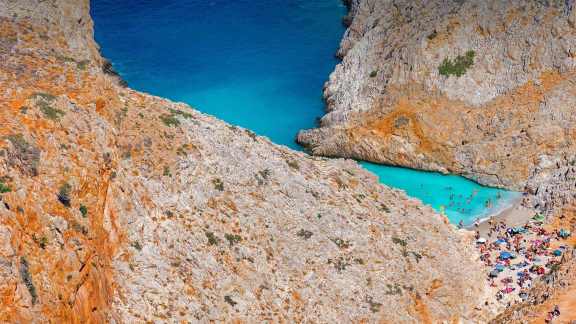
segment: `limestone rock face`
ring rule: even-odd
[[[490,318],[492,310],[478,308],[493,297],[485,284],[483,270],[467,236],[448,224],[446,219],[401,192],[379,185],[375,177],[359,168],[355,162],[312,157],[277,145],[248,131],[224,123],[188,107],[119,86],[115,77],[105,74],[93,37],[88,0],[0,0],[0,295],[0,322],[29,323],[102,323],[243,321],[249,323],[268,321],[336,323],[387,321],[391,322],[480,321]]]
[[[538,164],[526,187],[529,194],[531,194],[528,201],[531,207],[539,210],[547,215],[556,216],[565,208],[576,203],[576,156],[572,155],[560,156],[553,159],[549,157],[543,157]]]
[[[347,21],[351,22],[338,53],[343,59],[326,84],[324,94],[327,104],[327,114],[321,119],[321,128],[301,132],[297,139],[316,155],[351,157],[381,163],[460,174],[484,184],[522,190],[539,161],[547,156],[557,157],[574,150],[576,118],[575,110],[576,97],[575,76],[576,12],[573,1],[404,1],[354,0],[349,2],[351,9]]]

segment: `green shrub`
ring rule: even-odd
[[[42,249],[45,249],[46,245],[47,247],[48,241],[48,240],[46,236],[42,236],[39,240],[39,244]]]
[[[136,250],[140,251],[142,250],[142,246],[141,245],[138,241],[134,241],[132,244],[132,248],[133,246]]]
[[[79,210],[84,218],[86,218],[88,214],[88,209],[85,205],[81,205],[79,208]]]
[[[182,156],[184,157],[188,155],[187,151],[189,150],[189,145],[185,144],[184,144],[178,148],[176,152],[178,154],[176,155]]]
[[[72,229],[79,233],[81,233],[85,235],[88,233],[88,229],[86,227],[79,223],[75,221],[72,221],[71,224]]]
[[[35,99],[39,99],[50,102],[54,101],[57,98],[54,95],[46,93],[34,93],[31,97]]]
[[[52,120],[58,120],[66,114],[62,111],[51,106],[51,103],[56,100],[56,96],[46,93],[35,93],[30,97],[37,101],[38,106],[45,117]]]
[[[349,248],[351,245],[349,241],[348,240],[344,240],[340,238],[334,238],[330,240],[340,248],[343,249]]]
[[[33,177],[38,175],[38,167],[40,160],[40,155],[41,151],[36,147],[28,143],[25,139],[22,134],[7,135],[5,138],[11,142],[14,147],[13,157],[9,158],[8,162],[11,166],[20,168],[22,170],[28,175]]]
[[[167,114],[160,116],[161,121],[166,125],[166,126],[171,127],[175,126],[176,127],[180,125],[180,121],[173,115],[165,115]]]
[[[390,210],[388,206],[382,203],[381,205],[380,203],[380,209],[385,212],[388,213],[390,213]]]
[[[45,118],[56,121],[63,117],[66,113],[61,110],[57,109],[53,107],[48,103],[44,101],[40,101],[38,104],[40,109],[43,114]]]
[[[45,249],[48,243],[48,238],[45,236],[43,236],[38,239],[34,234],[33,236],[33,240],[41,247],[39,248]]]
[[[219,238],[215,236],[213,232],[205,232],[205,234],[208,240],[208,244],[211,245],[218,245],[220,241],[220,239]]]
[[[386,284],[387,288],[387,289],[384,293],[384,294],[389,295],[400,295],[402,294],[402,290],[399,284],[395,283],[396,284]]]
[[[0,180],[0,194],[5,193],[11,192],[12,191],[10,187]]]
[[[412,251],[408,252],[411,254],[415,257],[417,263],[420,263],[418,262],[422,259],[422,255],[419,253]]]
[[[70,193],[72,188],[70,184],[66,183],[64,183],[60,188],[57,196],[59,201],[66,207],[70,207],[71,198],[70,197]]]
[[[74,63],[76,62],[75,59],[74,59],[70,57],[59,55],[55,57],[57,58],[57,59],[62,61],[66,63]]]
[[[234,301],[230,296],[226,295],[224,298],[225,302],[226,302],[232,306],[233,308],[238,303]]]
[[[224,183],[218,178],[214,179],[213,178],[212,182],[214,186],[215,189],[219,191],[224,191]]]
[[[286,162],[289,167],[297,171],[301,170],[300,169],[299,163],[295,160],[287,160]]]
[[[171,114],[174,116],[178,115],[183,117],[187,119],[192,118],[192,115],[189,113],[181,111],[174,109],[170,109]]]
[[[306,240],[312,237],[313,233],[312,232],[307,230],[301,229],[296,235]]]
[[[469,68],[474,64],[475,52],[472,50],[468,50],[464,56],[458,55],[454,60],[446,58],[439,67],[439,73],[444,76],[449,76],[453,75],[457,77],[464,75]]]
[[[382,303],[374,302],[372,297],[370,295],[368,298],[367,296],[367,301],[370,306],[370,310],[374,313],[380,312],[379,311],[382,305]]]
[[[175,126],[179,126],[180,122],[177,117],[180,116],[187,119],[194,117],[189,113],[170,108],[170,110],[169,108],[170,114],[165,114],[161,116],[160,117],[160,118],[165,125],[170,127]]]
[[[397,244],[403,247],[406,247],[407,246],[407,242],[404,240],[396,237],[392,237],[392,239],[393,243]]]
[[[23,257],[21,257],[20,268],[20,273],[22,280],[25,284],[31,296],[32,300],[32,304],[35,304],[37,300],[37,292],[32,280],[32,277],[29,271],[29,265],[27,260]]]
[[[338,257],[336,260],[328,259],[328,264],[333,264],[335,269],[339,272],[341,272],[345,270],[349,265],[350,267],[350,263],[342,257]]]
[[[86,69],[88,66],[90,62],[89,60],[85,60],[77,62],[77,68],[81,70],[86,70]]]
[[[247,129],[245,129],[245,133],[254,141],[256,142],[257,140],[257,135],[253,132]]]
[[[241,236],[234,234],[225,234],[225,239],[229,242],[230,246],[232,246],[237,243],[241,242],[242,240]]]
[[[267,180],[271,173],[270,169],[265,169],[261,171],[259,171],[260,176],[264,179]]]

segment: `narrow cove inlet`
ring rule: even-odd
[[[115,68],[132,88],[186,103],[203,112],[213,115],[230,123],[247,128],[278,143],[296,150],[302,150],[293,140],[299,130],[314,127],[317,119],[323,114],[324,104],[321,97],[323,84],[338,62],[334,56],[344,30],[341,20],[347,11],[341,0],[319,0],[315,1],[293,0],[186,1],[182,0],[160,1],[124,1],[100,0],[92,2],[92,13],[95,23],[95,35],[104,55],[112,61]],[[379,176],[381,183],[399,189],[446,214],[453,223],[470,223],[476,218],[495,213],[519,197],[518,193],[484,187],[461,177],[372,164],[362,162],[363,166]]]

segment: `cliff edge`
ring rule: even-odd
[[[327,104],[327,113],[321,120],[321,128],[299,132],[298,141],[318,155],[347,157],[419,169],[461,174],[482,184],[523,191],[534,172],[560,160],[575,150],[576,102],[575,72],[576,14],[573,1],[455,1],[410,1],[350,0],[350,13],[346,20],[350,24],[337,54],[343,59],[326,84],[324,94]]]

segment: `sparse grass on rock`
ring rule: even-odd
[[[441,65],[439,67],[439,73],[444,76],[448,77],[454,75],[452,76],[460,77],[464,75],[469,68],[473,66],[474,62],[475,55],[475,51],[470,50],[465,53],[465,56],[459,55],[454,59],[445,58]]]

